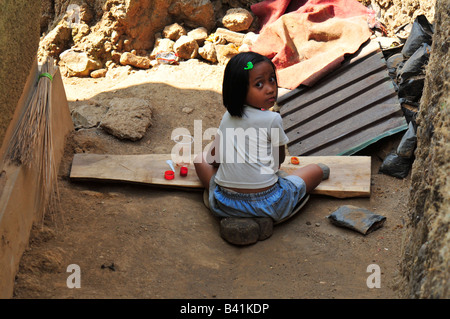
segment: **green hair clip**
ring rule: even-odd
[[[244,66],[244,70],[249,70],[253,69],[253,63],[252,62],[248,62],[246,66],[245,68]]]

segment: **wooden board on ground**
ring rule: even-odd
[[[188,165],[188,174],[184,177],[180,176],[180,168],[175,166],[176,173],[174,180],[166,180],[163,173],[171,168],[165,161],[172,158],[170,154],[121,155],[82,154],[75,154],[69,178],[73,181],[87,181],[122,182],[188,188],[203,188],[195,173],[193,164]],[[339,198],[356,197],[370,197],[371,159],[367,156],[311,156],[297,157],[300,161],[299,165],[290,164],[291,157],[287,156],[281,169],[289,173],[298,168],[311,163],[323,163],[329,166],[331,171],[329,179],[324,181],[314,190],[313,194],[326,195]]]

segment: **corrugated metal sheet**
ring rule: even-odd
[[[288,147],[290,155],[304,156],[347,155],[353,154],[384,137],[406,130],[407,124],[399,103],[396,91],[389,76],[384,58],[377,42],[372,41],[352,57],[343,63],[341,67],[312,87],[302,87],[291,91],[280,97],[278,101],[285,131],[290,140]]]

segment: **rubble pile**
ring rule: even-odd
[[[115,74],[117,67],[130,66],[129,71],[133,69],[149,69],[161,63],[175,64],[188,59],[199,59],[209,63],[225,65],[231,57],[242,51],[248,50],[249,46],[257,39],[257,34],[251,31],[256,23],[254,15],[248,10],[243,8],[234,8],[228,9],[220,20],[219,27],[214,30],[208,20],[214,21],[213,15],[209,14],[203,22],[199,21],[197,26],[192,23],[170,23],[153,35],[154,41],[149,49],[144,49],[145,45],[140,41],[127,37],[123,26],[126,14],[122,6],[112,6],[109,12],[105,12],[104,16],[93,28],[88,25],[91,18],[87,10],[79,9],[78,21],[72,19],[72,12],[68,11],[57,25],[41,41],[38,54],[41,61],[47,56],[53,56],[59,63],[62,73],[68,77],[89,77],[97,78]]]

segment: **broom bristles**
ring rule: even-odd
[[[12,162],[19,165],[25,165],[29,167],[35,164],[39,171],[39,177],[40,195],[38,199],[39,216],[42,221],[46,211],[52,213],[58,210],[59,200],[59,195],[56,166],[54,156],[52,132],[52,107],[51,103],[52,89],[52,83],[48,77],[43,77],[38,79],[37,84],[29,101],[25,107],[13,132],[11,141],[7,150],[7,158]],[[54,59],[50,57],[40,67],[40,74],[47,73],[53,77],[56,73],[57,67],[54,63]]]

